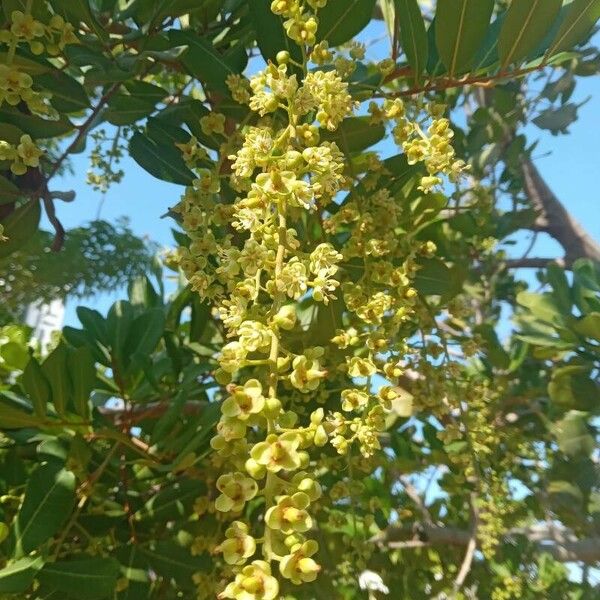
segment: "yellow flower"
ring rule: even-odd
[[[39,166],[39,158],[44,152],[38,148],[29,135],[21,135],[20,142],[17,148],[17,152],[23,163],[28,166],[33,167]]]
[[[247,354],[247,352],[240,342],[235,341],[227,344],[222,348],[221,354],[219,361],[221,367],[225,372],[233,373],[242,368],[244,362]]]
[[[284,27],[289,37],[298,43],[311,46],[315,44],[316,38],[317,22],[315,18],[306,14],[302,14],[298,13],[291,18],[284,22]]]
[[[225,130],[225,116],[219,113],[211,112],[210,114],[205,116],[200,119],[200,123],[202,130],[205,135],[211,135],[214,133],[220,134],[224,134]]]
[[[345,411],[350,411],[362,408],[367,405],[369,398],[369,394],[357,389],[348,389],[341,392],[342,408]]]
[[[307,350],[304,354],[296,357],[292,363],[293,372],[290,375],[290,381],[294,387],[304,393],[316,390],[320,384],[320,380],[327,376],[327,371],[321,369],[319,359],[323,354],[323,348],[318,347],[316,348]]]
[[[27,40],[31,40],[35,37],[43,37],[45,32],[43,24],[36,20],[29,14],[25,14],[20,11],[16,10],[11,13],[11,19],[12,23],[11,27],[11,31],[16,37],[23,38]]]
[[[215,508],[221,512],[238,511],[242,510],[246,502],[254,497],[258,490],[257,482],[239,472],[225,474],[220,476],[216,483],[216,487],[222,493],[217,498],[215,502]]]
[[[4,140],[0,140],[0,161],[9,160],[15,160],[17,157],[17,151],[14,145],[10,144]]]
[[[240,326],[238,332],[241,344],[247,352],[253,352],[267,348],[271,344],[272,335],[271,331],[262,323],[255,321],[244,321]]]
[[[244,563],[246,559],[253,555],[256,550],[256,543],[253,537],[248,534],[248,527],[245,523],[238,521],[234,521],[225,533],[226,539],[214,550],[223,553],[223,557],[227,564],[234,565],[240,565]]]
[[[224,401],[222,407],[222,414],[228,417],[236,417],[242,420],[246,420],[253,414],[258,414],[263,410],[265,403],[265,399],[262,393],[262,387],[259,381],[255,379],[251,379],[245,383],[243,387],[238,387],[231,396]]]
[[[291,580],[294,584],[298,585],[304,582],[310,582],[315,580],[321,568],[311,557],[318,551],[318,543],[313,540],[309,540],[301,544],[294,547],[292,553],[284,557],[280,563],[280,572],[286,578]]]
[[[271,575],[271,570],[268,562],[257,560],[243,568],[241,572],[236,577],[218,596],[219,600],[225,599],[242,600],[273,600],[279,595],[279,585],[276,578]]]
[[[296,532],[302,533],[308,531],[312,526],[312,519],[305,509],[308,505],[310,500],[307,494],[300,492],[290,496],[286,495],[279,498],[277,505],[268,509],[265,515],[265,523],[272,529],[278,530],[287,535]]]
[[[220,437],[221,437],[227,442],[237,439],[243,438],[246,432],[246,424],[243,422],[235,418],[230,418],[223,416],[217,425],[217,431]]]
[[[272,0],[271,5],[271,11],[275,14],[287,16],[290,16],[298,12],[300,8],[299,0]]]
[[[265,441],[257,443],[252,449],[250,453],[252,458],[260,465],[265,466],[270,472],[278,472],[283,469],[286,470],[294,470],[300,467],[301,463],[301,456],[298,450],[301,440],[298,434],[292,432],[288,432],[278,436],[274,434],[269,435]]]
[[[308,286],[307,270],[305,266],[297,257],[293,257],[283,268],[276,282],[276,286],[278,290],[286,293],[288,297],[296,300],[306,293]]]
[[[354,377],[369,377],[377,372],[377,368],[371,360],[358,357],[352,357],[348,362],[348,372],[349,376]]]

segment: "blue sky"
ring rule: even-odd
[[[600,126],[600,77],[579,78],[572,101],[578,104],[590,96],[589,101],[580,108],[578,121],[571,127],[568,135],[553,136],[530,125],[526,131],[529,141],[540,139],[534,158],[543,175],[557,195],[577,219],[581,221],[595,239],[600,239],[600,199],[598,190]],[[120,165],[125,172],[123,181],[109,190],[102,204],[101,218],[111,221],[122,215],[128,217],[133,231],[164,246],[172,246],[171,229],[174,223],[168,218],[161,218],[169,208],[177,202],[182,188],[153,178],[127,156]],[[88,152],[71,157],[75,174],[53,180],[52,189],[76,191],[76,200],[70,204],[57,202],[57,214],[67,229],[87,222],[95,217],[102,196],[85,183],[85,174],[89,167]],[[381,23],[368,27],[365,39],[376,40],[368,52],[382,57],[387,51],[387,40],[383,39]],[[557,256],[561,254],[558,244],[544,235],[540,235],[531,256]],[[106,294],[79,302],[105,312],[112,302],[123,295],[124,291]],[[67,304],[66,324],[77,324],[75,313],[76,300]],[[527,242],[527,236],[520,236],[519,245],[508,250],[518,256],[520,250]]]

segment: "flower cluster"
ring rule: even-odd
[[[56,56],[69,44],[78,43],[73,26],[66,22],[59,14],[52,15],[47,24],[35,19],[32,15],[15,9],[11,14],[10,28],[0,31],[0,42],[10,45],[26,43],[33,55],[41,55],[44,51],[52,56]]]
[[[434,103],[427,105],[425,113],[423,117],[412,120],[407,117],[406,110],[403,101],[399,98],[392,100],[385,100],[382,106],[374,101],[370,103],[369,110],[373,124],[391,120],[394,124],[392,132],[394,139],[403,149],[406,154],[409,164],[423,162],[428,174],[421,179],[421,188],[425,193],[430,191],[442,183],[442,176],[446,175],[451,181],[456,182],[467,168],[465,161],[456,158],[454,149],[451,144],[453,133],[448,119],[442,116],[447,108],[443,105]]]
[[[35,167],[39,166],[39,160],[43,152],[33,141],[29,135],[25,134],[21,136],[18,144],[11,144],[5,140],[0,140],[0,161],[8,161],[10,164],[10,170],[16,175],[22,175],[27,171],[27,167]]]
[[[33,55],[41,55],[44,51],[53,56],[58,55],[66,45],[77,42],[72,25],[68,23],[59,15],[52,15],[47,24],[38,21],[28,11],[12,10],[7,29],[0,30],[0,42],[8,47],[5,63],[0,65],[0,107],[5,103],[12,107],[24,103],[30,112],[43,115],[54,115],[55,113],[48,101],[51,96],[47,91],[35,89],[33,77],[20,64],[16,59],[16,54],[20,45],[26,44]],[[6,140],[0,140],[0,160],[10,161],[10,170],[17,175],[23,175],[29,167],[37,167],[42,151],[38,148],[29,135],[23,135],[18,143],[11,144]]]
[[[273,0],[272,11],[284,17],[287,34],[306,49],[317,69],[300,69],[285,51],[248,81],[231,74],[226,81],[234,100],[248,105],[252,113],[240,127],[216,111],[201,120],[202,134],[223,141],[215,162],[194,136],[178,148],[197,177],[174,210],[178,212],[191,244],[178,250],[178,261],[192,288],[215,307],[226,336],[215,377],[226,391],[216,434],[211,441],[214,465],[221,470],[214,507],[230,524],[217,548],[235,575],[217,597],[260,600],[278,597],[279,585],[272,563],[278,563],[279,576],[295,585],[315,580],[319,572],[317,543],[310,538],[315,512],[321,510],[322,494],[314,458],[326,456],[331,471],[347,468],[348,461],[366,470],[372,467],[396,395],[394,385],[402,374],[399,364],[416,310],[417,293],[413,285],[420,257],[432,257],[436,245],[400,234],[414,227],[393,184],[394,175],[375,154],[366,154],[367,162],[359,169],[335,141],[340,125],[356,111],[347,78],[352,69],[318,67],[334,57],[324,42],[315,46],[316,13],[323,1]],[[459,174],[450,148],[442,148],[440,139],[451,140],[451,131],[438,118],[431,126],[428,150],[421,159],[432,176]],[[406,117],[401,102],[385,103],[378,119],[398,126]],[[364,46],[352,43],[349,56],[359,59],[364,53]],[[264,518],[245,522],[245,512],[263,510]],[[319,343],[306,347],[306,332],[316,331]],[[320,332],[324,317],[334,326]],[[307,412],[313,401],[325,406]],[[405,150],[410,164],[415,161],[407,146]]]

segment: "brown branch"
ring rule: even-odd
[[[566,209],[548,185],[530,158],[524,158],[522,162],[522,170],[525,191],[537,215],[532,230],[545,232],[555,239],[565,250],[564,264],[569,265],[579,258],[589,258],[600,263],[600,246],[574,217]]]
[[[84,123],[78,126],[78,133],[69,145],[53,165],[52,168],[46,177],[46,183],[55,175],[66,158],[76,147],[87,134],[90,127],[104,106],[119,88],[122,84],[119,82],[112,85],[104,95],[100,99]]]
[[[568,269],[572,266],[572,262],[568,262],[563,259],[545,258],[529,258],[512,259],[508,259],[503,262],[504,266],[509,269],[522,268],[527,268],[542,269],[548,267],[552,262],[563,268]]]
[[[128,423],[134,425],[148,419],[155,419],[159,418],[168,410],[171,405],[167,400],[163,402],[155,402],[142,405],[133,405],[129,410],[121,409],[113,409],[105,407],[99,408],[99,412],[104,416],[118,424],[123,419],[127,419]],[[197,414],[203,410],[206,406],[206,402],[202,401],[191,401],[184,404],[181,415],[190,415]]]
[[[548,553],[557,560],[563,562],[579,561],[590,565],[600,562],[600,537],[596,536],[580,539],[575,537],[567,531],[551,530],[544,526],[532,526],[523,528],[515,528],[508,531],[503,535],[504,542],[508,542],[517,535],[521,535],[525,537],[541,551]],[[420,534],[420,539],[414,540],[415,526],[405,526],[391,527],[374,537],[371,541],[381,546],[392,549],[399,548],[413,548],[427,546],[467,547],[472,539],[472,532],[461,528],[432,526],[422,522],[418,527]]]
[[[504,70],[492,75],[466,76],[459,78],[437,78],[424,85],[415,86],[408,89],[395,92],[374,95],[373,97],[401,97],[417,95],[421,93],[432,91],[440,91],[469,85],[490,88],[507,79],[514,79],[542,69],[547,65],[541,64],[533,67],[511,70]],[[386,82],[392,81],[403,76],[409,76],[412,71],[409,68],[403,67],[391,73],[386,79]]]
[[[46,214],[55,231],[55,236],[51,248],[52,252],[59,252],[63,246],[65,238],[65,230],[62,224],[56,215],[54,203],[52,199],[44,195],[43,203]]]
[[[470,538],[468,542],[466,551],[460,568],[453,586],[454,595],[455,597],[462,587],[472,567],[475,551],[477,547],[477,538],[479,523],[479,515],[477,507],[477,497],[473,491],[470,496],[471,518],[471,527]]]

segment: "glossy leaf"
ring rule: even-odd
[[[131,155],[138,164],[156,178],[169,182],[185,185],[191,185],[194,175],[185,164],[178,149],[168,145],[160,145],[137,131],[132,137],[129,144],[129,148]]]
[[[254,0],[252,6],[251,14],[257,37],[257,43],[263,57],[266,61],[270,60],[275,63],[277,53],[284,50],[289,52],[292,59],[300,63],[302,62],[302,55],[300,47],[287,36],[283,26],[283,17],[276,15],[271,11],[271,0]]]
[[[435,39],[440,58],[451,76],[457,75],[469,70],[473,66],[476,55],[485,38],[494,6],[494,0],[438,0],[435,21]]]
[[[344,120],[334,132],[322,131],[322,140],[335,142],[344,153],[351,154],[365,149],[379,142],[385,136],[385,130],[382,124],[372,125],[369,117],[353,117]]]
[[[43,559],[40,557],[26,557],[10,563],[0,570],[0,593],[11,593],[11,594],[24,592],[31,584],[36,574],[43,565]]]
[[[508,10],[499,36],[498,49],[501,64],[503,68],[511,64],[520,62],[528,56],[540,44],[551,27],[562,5],[562,0],[520,0],[511,4]]]
[[[1,223],[4,229],[3,235],[9,239],[0,244],[0,258],[4,258],[22,247],[38,229],[41,213],[41,208],[39,200],[31,200],[15,210],[4,220]]]
[[[25,410],[25,407],[19,409],[0,400],[0,429],[17,429],[29,427],[37,427],[40,423],[39,418]]]
[[[67,365],[71,382],[73,407],[76,413],[84,419],[89,419],[89,399],[96,380],[96,371],[93,357],[91,352],[87,346],[82,346],[79,348],[70,350],[67,357]]]
[[[195,572],[203,569],[207,564],[207,558],[202,556],[192,556],[188,550],[172,542],[159,542],[151,547],[144,547],[140,548],[141,554],[145,557],[152,568],[159,574],[168,577],[173,577],[179,580],[189,580]]]
[[[52,94],[50,102],[55,109],[61,113],[68,113],[82,111],[90,107],[90,101],[86,92],[82,85],[77,80],[58,70],[53,70],[52,72],[39,76],[35,78],[36,83],[43,88],[49,90]]]
[[[585,38],[600,18],[600,0],[574,0],[569,7],[569,10],[548,52],[549,56],[565,51],[569,50]]]
[[[164,519],[169,521],[184,518],[188,513],[195,500],[203,494],[206,490],[206,486],[202,481],[185,480],[167,487],[160,491],[149,499],[144,505],[134,516],[137,521],[156,520]]]
[[[71,396],[71,385],[67,362],[67,349],[64,343],[60,343],[43,362],[41,369],[49,383],[51,390],[52,401],[57,413],[62,416],[66,414]]]
[[[11,181],[2,175],[0,175],[0,205],[8,203],[12,203],[17,201],[21,196],[22,198],[22,193],[16,185]]]
[[[318,11],[319,25],[317,32],[317,40],[327,40],[331,46],[337,46],[350,40],[367,26],[373,14],[376,0],[329,0],[325,6]]]
[[[105,558],[95,557],[95,558],[67,561],[60,561],[46,564],[39,573],[38,577],[41,583],[63,593],[68,597],[78,600],[102,600],[113,596],[120,570],[119,563],[113,558]]]
[[[75,477],[73,473],[52,462],[39,465],[29,478],[24,499],[12,525],[9,543],[14,556],[18,558],[31,552],[57,533],[70,514],[75,500]]]
[[[210,40],[205,39],[188,31],[176,31],[172,30],[169,37],[179,44],[188,46],[186,53],[182,56],[181,61],[191,74],[203,82],[228,94],[228,89],[225,82],[228,75],[241,72],[240,64],[236,65],[233,60],[227,58],[218,52]]]
[[[428,58],[428,43],[424,20],[417,0],[395,0],[396,17],[400,28],[400,38],[403,49],[407,57],[408,62],[412,68],[415,78],[417,80],[426,67]]]
[[[48,403],[51,401],[51,390],[50,385],[39,364],[36,358],[32,356],[29,361],[23,373],[21,380],[22,384],[32,403],[35,416],[42,419],[46,416]]]

